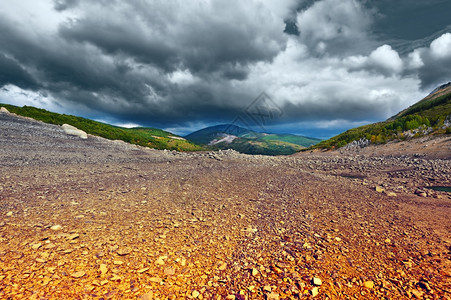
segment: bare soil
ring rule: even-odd
[[[429,155],[426,146],[421,153],[392,153],[388,149],[354,152],[305,153],[284,157],[249,156],[230,151],[203,153],[180,153],[147,149],[90,136],[85,140],[65,135],[62,128],[0,112],[0,299],[311,299],[451,299],[451,193],[429,190],[428,186],[451,186],[451,152]],[[449,147],[450,139],[428,141]]]

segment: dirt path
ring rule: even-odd
[[[451,194],[423,189],[429,185],[450,185],[450,161],[409,157],[398,158],[385,156],[327,155],[314,154],[276,158],[240,155],[234,152],[183,154],[145,149],[92,137],[82,140],[66,136],[56,127],[0,113],[0,162],[0,299],[11,299],[275,299],[334,299],[450,299],[451,281]]]

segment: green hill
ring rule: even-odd
[[[0,106],[5,108],[12,113],[26,117],[29,117],[43,122],[56,125],[69,124],[89,134],[98,136],[112,140],[121,140],[129,143],[157,149],[164,149],[182,151],[193,151],[204,150],[204,148],[183,138],[162,130],[153,128],[125,128],[111,125],[76,116],[55,113],[42,109],[29,106],[19,107],[12,105],[4,104],[0,104]]]
[[[289,155],[320,142],[320,139],[311,138],[289,134],[275,134],[261,133],[230,124],[225,124],[205,128],[185,136],[185,138],[199,144],[203,144],[210,149],[214,150],[223,149],[233,149],[239,152],[247,154],[278,155]]]
[[[395,140],[402,140],[419,137],[430,134],[451,134],[451,129],[450,125],[451,121],[451,82],[438,88],[425,98],[394,116],[385,121],[367,125],[351,129],[332,138],[321,142],[310,149],[333,149],[342,147],[354,141],[364,139],[368,140],[371,144],[380,144]]]

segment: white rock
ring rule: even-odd
[[[1,107],[0,110],[0,112],[5,113],[9,113],[9,112],[5,107]]]
[[[50,229],[56,231],[62,229],[62,226],[60,225],[54,225],[50,227]]]
[[[321,286],[322,284],[322,280],[320,278],[316,277],[315,276],[312,280],[313,285],[317,286]]]
[[[80,137],[82,139],[86,139],[88,138],[87,133],[81,130],[80,130],[73,126],[68,124],[63,124],[62,127],[66,134]]]

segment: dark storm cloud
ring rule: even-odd
[[[48,7],[23,12],[13,4],[0,4],[0,87],[9,84],[48,95],[46,102],[53,101],[62,107],[70,107],[92,117],[164,127],[184,126],[193,122],[210,123],[229,122],[242,113],[258,94],[265,90],[285,113],[273,123],[279,122],[348,120],[348,124],[365,120],[380,120],[419,99],[425,89],[449,80],[450,60],[445,49],[448,45],[446,22],[439,8],[448,8],[447,2],[435,0],[429,5],[414,1],[401,0],[398,8],[388,1],[320,0],[211,1],[207,0],[180,1],[174,0],[133,1],[43,0]],[[415,22],[415,18],[403,17],[396,21],[402,10],[411,17],[423,10],[437,15],[437,20],[421,34],[408,34],[408,24]],[[396,33],[384,27],[384,21],[395,26],[399,20],[407,22]],[[17,0],[32,5],[32,0]],[[407,3],[416,3],[409,8]]]
[[[196,9],[192,12],[189,4],[183,4],[179,7],[161,2],[154,2],[144,6],[142,2],[121,3],[113,2],[106,3],[100,7],[89,4],[90,10],[86,10],[84,14],[75,21],[65,23],[60,29],[60,35],[69,41],[75,41],[79,43],[88,43],[97,47],[106,53],[111,55],[122,54],[129,56],[137,62],[153,65],[167,72],[187,68],[197,74],[216,72],[222,73],[228,78],[245,78],[246,66],[250,63],[270,60],[283,49],[284,37],[282,33],[282,22],[278,31],[261,25],[267,22],[272,23],[271,16],[252,11],[253,7],[243,4],[239,1],[233,1],[226,5],[215,2],[201,10]],[[109,11],[105,16],[100,15],[100,11]]]
[[[32,76],[15,61],[0,53],[0,87],[9,84],[13,84],[24,89],[30,89],[34,90],[39,86]]]
[[[448,0],[430,0],[426,1],[416,0],[399,0],[395,1],[389,0],[368,0],[365,4],[371,8],[376,8],[378,14],[375,22],[374,33],[383,37],[391,39],[418,40],[431,35],[441,30],[446,26],[451,24],[449,13],[451,10],[451,2]]]

